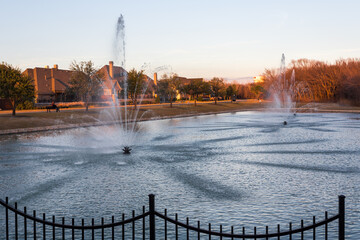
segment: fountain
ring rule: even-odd
[[[290,79],[286,79],[286,73],[285,56],[286,55],[282,54],[281,63],[278,74],[277,73],[277,78],[272,84],[270,88],[270,92],[274,103],[276,108],[280,108],[283,111],[289,114],[291,113],[295,114],[296,101],[295,103],[294,101],[294,97],[295,93],[294,89],[295,83],[295,72],[294,70],[292,71]]]
[[[130,146],[134,144],[139,128],[137,124],[138,120],[142,118],[146,111],[142,115],[138,117],[140,107],[132,107],[128,106],[129,102],[128,95],[128,73],[124,71],[126,66],[125,47],[125,25],[123,16],[121,14],[117,21],[114,41],[113,44],[113,52],[114,64],[120,66],[123,70],[118,70],[114,73],[110,74],[110,70],[106,81],[118,82],[121,88],[121,94],[113,90],[113,94],[110,108],[102,111],[98,121],[114,123],[115,130],[111,128],[110,133],[121,137],[115,140],[122,148],[123,154],[130,154],[132,149]],[[148,80],[143,86],[138,86],[137,82],[135,88],[142,87],[139,99],[140,105],[150,82]],[[110,134],[108,132],[104,134]]]
[[[100,125],[104,125],[101,129],[93,128],[88,129],[88,134],[92,135],[87,141],[95,140],[86,144],[94,148],[99,148],[115,149],[121,151],[125,154],[130,154],[132,149],[134,149],[134,145],[139,144],[139,133],[141,129],[138,123],[151,110],[143,111],[140,106],[148,89],[149,85],[151,81],[146,77],[145,83],[140,85],[136,82],[135,87],[135,91],[139,92],[137,100],[138,106],[134,106],[129,105],[130,100],[128,97],[130,93],[127,87],[131,87],[128,74],[126,71],[125,40],[125,25],[124,18],[121,14],[116,23],[115,34],[112,46],[113,59],[104,71],[105,77],[106,85],[112,87],[111,92],[111,97],[108,102],[110,108],[104,108],[96,119]],[[151,69],[149,62],[141,66],[140,74],[146,71],[147,75],[163,71],[169,68],[169,66],[162,66]],[[115,86],[120,86],[120,89],[115,89]]]
[[[280,67],[278,73],[276,77],[273,81],[270,87],[270,94],[273,100],[274,107],[287,115],[288,120],[292,118],[296,117],[296,109],[295,94],[296,90],[295,79],[295,69],[292,70],[290,78],[287,78],[286,75],[287,71],[285,61],[285,56],[283,53],[282,55]],[[283,121],[283,126],[287,125],[290,121]]]

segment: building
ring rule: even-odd
[[[10,110],[12,109],[12,105],[9,99],[6,99],[0,98],[0,110]]]
[[[36,103],[48,103],[53,101],[60,102],[71,100],[67,94],[67,90],[71,85],[71,77],[74,71],[58,69],[58,65],[54,65],[52,69],[47,66],[43,68],[39,67],[31,68],[26,69],[23,73],[25,74],[34,80],[36,95],[35,99]],[[108,65],[104,65],[99,71],[103,76],[102,90],[99,101],[115,101],[116,97],[120,97],[124,87],[124,83],[127,73],[125,69],[118,66],[114,66],[113,61],[110,61]],[[147,84],[147,90],[145,98],[153,98],[156,87],[153,79],[145,75],[145,80]]]
[[[36,102],[38,103],[55,101],[58,102],[65,100],[65,90],[70,86],[69,84],[72,72],[72,71],[68,70],[64,70],[58,69],[58,65],[54,65],[54,67],[50,69],[48,65],[44,68],[38,67],[32,68],[34,69],[29,68],[24,71],[24,75],[25,74],[34,80],[35,89],[36,93]]]
[[[127,73],[126,70],[121,67],[117,66],[114,66],[113,61],[109,61],[109,65],[104,66],[98,71],[102,73],[104,79],[103,86],[103,92],[101,98],[103,100],[115,100],[115,96],[121,96],[121,90],[124,88],[123,83],[125,79]]]

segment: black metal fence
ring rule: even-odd
[[[292,223],[289,223],[288,229],[280,229],[280,225],[277,225],[277,231],[270,233],[267,225],[261,233],[256,227],[248,234],[243,226],[241,233],[235,233],[233,226],[229,232],[223,231],[222,224],[216,231],[209,222],[206,229],[201,227],[200,220],[195,227],[189,224],[189,218],[187,218],[185,223],[178,220],[178,216],[176,213],[174,218],[168,217],[166,208],[163,214],[155,210],[155,196],[150,193],[148,211],[143,205],[142,214],[136,216],[133,210],[131,218],[126,219],[123,213],[121,221],[115,222],[115,218],[113,215],[110,223],[105,223],[104,218],[101,218],[101,224],[96,225],[93,218],[90,225],[84,225],[84,219],[81,219],[81,225],[75,225],[75,219],[71,218],[71,224],[66,224],[65,218],[56,219],[53,215],[49,220],[44,213],[41,218],[37,217],[35,209],[31,214],[27,212],[26,206],[22,211],[18,209],[17,202],[12,207],[9,202],[7,197],[5,201],[0,198],[0,203],[5,209],[5,226],[0,226],[0,238],[11,239],[72,239],[104,239],[133,239],[140,234],[142,239],[146,239],[155,240],[156,238],[168,240],[169,236],[169,224],[173,225],[170,232],[171,239],[190,239],[190,231],[192,232],[191,239],[200,239],[205,237],[211,240],[211,236],[216,236],[220,239],[264,239],[277,238],[278,240],[283,236],[287,236],[289,240],[296,234],[300,235],[300,239],[304,239],[304,233],[308,232],[312,233],[312,238],[316,239],[317,230],[320,226],[324,226],[323,235],[326,240],[328,239],[328,224],[338,219],[338,240],[345,240],[345,196],[338,196],[339,201],[338,214],[328,217],[327,211],[323,220],[317,222],[314,215],[312,224],[305,226],[303,219],[299,228],[292,228]],[[187,233],[179,236],[179,228]],[[160,221],[164,223],[161,228],[156,228]],[[141,228],[136,230],[140,221]],[[105,236],[105,230],[109,234]],[[98,231],[96,236],[94,231]],[[334,235],[329,238],[334,239]]]

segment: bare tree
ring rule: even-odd
[[[96,69],[91,61],[83,61],[78,63],[74,60],[71,64],[70,68],[73,72],[70,82],[72,90],[84,101],[86,110],[88,112],[89,102],[92,98],[100,95],[102,87],[103,77],[101,73]]]

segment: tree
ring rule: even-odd
[[[78,63],[74,60],[69,68],[73,71],[70,81],[71,87],[74,92],[84,101],[87,112],[88,110],[89,102],[92,98],[100,95],[102,87],[103,78],[103,74],[99,70],[95,68],[92,61],[82,61]]]
[[[12,115],[15,116],[16,114],[16,109],[17,105],[25,102],[26,101],[33,101],[35,97],[35,88],[32,79],[25,75],[21,74],[20,69],[12,67],[11,65],[4,63],[0,64],[0,97],[2,98],[9,99],[11,103],[12,107]]]
[[[261,85],[257,84],[251,84],[251,91],[255,96],[258,100],[259,99],[261,94],[263,94],[265,90],[264,89]]]
[[[209,82],[207,81],[203,81],[201,86],[201,90],[202,94],[206,95],[210,95],[212,92],[211,86]]]
[[[230,85],[226,88],[226,96],[229,98],[227,99],[231,99],[236,93],[236,85],[234,84]]]
[[[132,100],[132,101],[136,110],[137,106],[137,101],[138,97],[145,93],[146,88],[145,87],[145,77],[146,77],[143,72],[145,72],[143,70],[139,71],[136,71],[134,68],[128,73],[127,78],[127,92]]]
[[[202,88],[203,80],[201,79],[193,79],[189,84],[184,86],[183,89],[183,91],[187,94],[191,95],[192,99],[194,99],[194,103],[196,107],[196,101],[198,97],[199,94],[203,93],[202,90],[203,90]]]
[[[214,95],[215,99],[215,105],[217,104],[218,98],[221,91],[224,88],[225,84],[224,86],[224,80],[221,78],[220,78],[215,77],[211,79],[210,82],[211,89]]]
[[[172,74],[168,76],[167,74],[164,74],[158,84],[159,93],[169,99],[170,103],[170,107],[172,108],[172,103],[177,94],[180,90],[180,86],[181,82],[177,75],[176,74]]]

